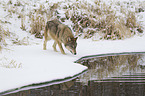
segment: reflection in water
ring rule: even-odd
[[[145,67],[141,64],[143,64],[145,59],[145,55],[138,54],[134,55],[126,55],[114,56],[100,57],[88,58],[80,60],[77,62],[89,67],[88,68],[90,69],[84,74],[75,80],[74,80],[61,84],[54,85],[41,88],[33,89],[20,92],[12,94],[7,95],[10,96],[145,96]]]
[[[145,55],[139,54],[135,54],[137,55],[121,55],[115,56],[99,57],[98,59],[98,57],[87,59],[79,60],[78,63],[80,63],[86,66],[88,66],[89,69],[87,73],[80,77],[80,81],[87,83],[90,80],[100,80],[105,79],[109,77],[122,76],[124,74],[131,74],[129,75],[140,72],[144,72],[145,71],[140,68],[142,66],[140,65],[144,63],[143,57],[144,59]]]

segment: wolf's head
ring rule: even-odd
[[[74,38],[68,37],[67,39],[67,43],[65,45],[66,49],[68,49],[72,54],[76,55],[76,52],[77,42],[76,42],[78,37]]]

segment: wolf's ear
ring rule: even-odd
[[[73,39],[75,39],[75,41],[79,38],[77,37]]]
[[[67,40],[67,42],[71,41],[71,37],[68,37]]]

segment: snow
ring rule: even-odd
[[[95,55],[99,54],[112,53],[130,52],[144,52],[145,50],[145,43],[142,42],[145,40],[145,36],[143,35],[142,37],[136,36],[133,37],[128,39],[122,40],[114,40],[116,41],[108,40],[96,41],[92,42],[91,38],[90,40],[80,40],[78,46],[78,53],[83,55],[84,57],[87,53],[87,55],[93,55],[91,54]],[[85,48],[81,48],[82,45]]]
[[[26,38],[26,42],[24,42],[28,45],[13,45],[9,39],[6,39],[6,42],[9,44],[6,49],[3,49],[0,56],[0,77],[1,75],[0,84],[0,93],[14,88],[17,88],[28,85],[33,84],[51,81],[53,80],[62,79],[69,77],[73,77],[73,76],[82,72],[87,69],[87,67],[73,62],[84,56],[101,54],[110,53],[131,52],[145,52],[145,36],[143,33],[141,37],[139,34],[138,34],[130,38],[122,40],[106,40],[94,41],[91,39],[83,39],[79,38],[77,42],[78,43],[77,50],[77,54],[76,56],[72,55],[69,51],[64,48],[66,55],[61,54],[61,53],[58,47],[59,52],[54,52],[52,47],[53,43],[53,40],[47,42],[47,50],[43,50],[43,40],[41,40],[34,38],[34,36],[20,29],[21,25],[21,20],[17,18],[17,14],[12,14],[12,18],[9,18],[9,22],[13,24],[7,24],[7,25],[11,31],[12,32],[17,34],[14,39],[18,38],[20,40],[24,39],[25,36]],[[0,20],[7,20],[3,17],[6,17],[8,13],[4,12],[0,3],[0,10],[2,14],[0,14]],[[137,18],[141,21],[145,21],[145,17],[144,13],[138,13],[143,17],[141,18]],[[72,22],[66,21],[65,23],[70,26],[72,25]],[[52,0],[54,1],[50,3],[55,3],[59,1],[60,0]],[[32,0],[34,1],[29,3],[37,2],[35,1],[37,0]],[[43,0],[38,1],[42,3],[43,3]],[[145,22],[142,23],[145,25]]]
[[[9,89],[16,88],[26,85],[38,83],[55,80],[59,79],[63,79],[67,77],[72,77],[77,74],[81,73],[82,71],[86,70],[87,67],[83,66],[82,65],[73,63],[74,59],[73,60],[74,56],[70,55],[63,55],[60,53],[54,52],[53,50],[49,49],[46,51],[42,50],[42,48],[41,43],[40,45],[26,46],[15,46],[13,49],[15,50],[9,52],[6,51],[2,53],[3,56],[3,53],[5,57],[10,59],[12,60],[16,60],[16,63],[19,64],[21,63],[21,67],[19,68],[10,68],[12,69],[0,67],[0,74],[2,79],[0,81],[0,92],[4,91]]]

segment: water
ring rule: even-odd
[[[145,60],[145,54],[136,54],[132,55],[120,55],[114,56],[100,57],[86,58],[78,60],[77,62],[86,66],[89,68],[87,72],[76,79],[65,83],[49,86],[44,87],[40,88],[32,89],[11,94],[7,95],[8,96],[145,96],[145,66],[143,65]]]

